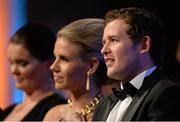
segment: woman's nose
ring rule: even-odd
[[[18,66],[13,64],[13,65],[10,66],[10,70],[13,75],[18,75],[19,73]]]
[[[59,63],[55,60],[51,66],[50,65],[50,70],[53,72],[58,72],[59,70],[57,63]]]

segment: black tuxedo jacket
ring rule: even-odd
[[[159,120],[163,121],[168,120],[180,120],[180,86],[172,82],[163,76],[161,74],[158,70],[155,70],[151,75],[145,78],[141,87],[133,98],[133,99],[124,115],[122,120],[125,121],[154,121]],[[118,100],[115,95],[111,95],[103,98],[98,105],[94,113],[93,117],[93,121],[105,121],[107,118],[110,112],[114,106],[118,101]]]

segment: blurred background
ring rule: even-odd
[[[6,54],[7,45],[8,41],[15,31],[28,22],[35,22],[47,24],[56,32],[62,27],[67,24],[77,19],[94,17],[97,18],[103,18],[106,12],[111,9],[124,7],[133,6],[143,7],[155,13],[163,22],[167,31],[167,39],[168,37],[167,45],[167,49],[165,59],[165,68],[171,72],[165,72],[171,77],[173,77],[173,68],[175,65],[175,53],[176,49],[177,41],[180,36],[180,30],[179,32],[180,22],[180,16],[179,12],[180,8],[178,5],[177,1],[169,0],[166,1],[162,0],[0,0],[0,107],[4,108],[10,104],[15,102],[19,102],[23,99],[23,95],[21,91],[15,89],[15,82],[9,72],[8,62]]]

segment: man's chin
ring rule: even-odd
[[[107,72],[107,76],[110,78],[114,79],[115,77],[114,73],[113,72],[108,70]]]
[[[107,71],[107,76],[112,79],[117,80],[119,81],[120,79],[119,74],[116,73],[111,71]]]

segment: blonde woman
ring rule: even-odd
[[[55,107],[48,112],[44,120],[50,120],[54,119],[60,121],[91,121],[94,110],[96,106],[101,98],[102,94],[100,88],[103,82],[107,81],[106,70],[102,54],[101,55],[102,42],[101,42],[104,26],[104,20],[98,19],[88,18],[90,19],[82,19],[71,23],[63,28],[58,32],[54,50],[55,60],[51,68],[54,76],[55,84],[56,89],[63,89],[69,91],[70,96],[69,97],[68,104]]]

